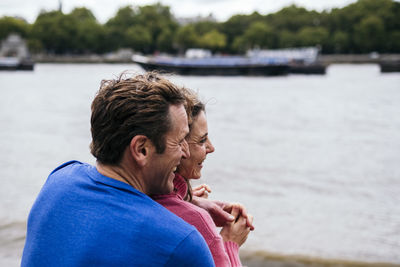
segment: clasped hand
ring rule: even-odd
[[[242,204],[236,203],[229,203],[221,201],[209,200],[207,196],[211,193],[211,189],[207,184],[203,184],[194,188],[193,189],[193,198],[192,203],[206,210],[210,215],[217,227],[223,227],[220,233],[224,241],[235,241],[240,247],[245,241],[250,231],[254,230],[253,221],[253,216],[247,213],[246,208]]]

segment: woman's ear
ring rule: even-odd
[[[130,153],[132,157],[136,162],[138,164],[143,167],[147,162],[150,150],[150,141],[146,136],[142,135],[135,135],[137,136],[133,137],[130,143],[129,147]]]

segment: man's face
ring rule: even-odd
[[[167,194],[173,191],[173,184],[174,174],[182,158],[186,158],[190,156],[187,143],[185,139],[189,131],[186,112],[183,105],[171,105],[169,109],[169,113],[171,121],[171,129],[165,136],[165,140],[166,146],[165,151],[161,154],[157,154],[155,148],[150,152],[152,153],[150,159],[149,170],[150,174],[148,178],[147,193],[148,195],[163,194]]]

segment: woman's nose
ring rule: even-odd
[[[206,149],[206,153],[212,153],[216,150],[215,149],[213,145],[209,139],[207,140]]]

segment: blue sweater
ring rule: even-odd
[[[51,173],[36,200],[29,214],[26,241],[22,259],[21,266],[214,266],[211,254],[204,240],[197,230],[167,210],[144,194],[125,183],[103,176],[93,166],[75,161],[71,161],[62,165]]]

